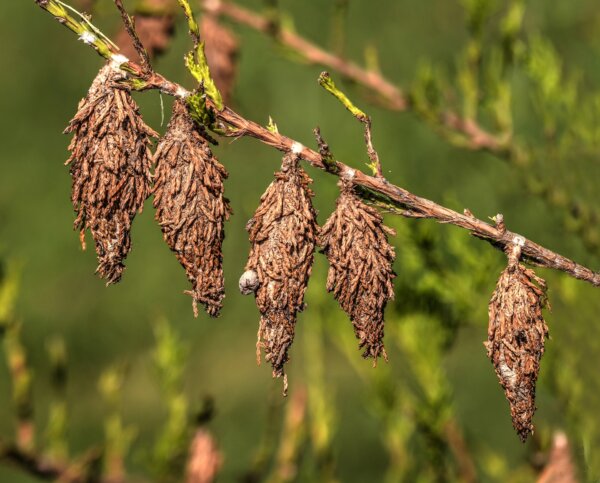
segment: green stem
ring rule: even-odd
[[[342,103],[345,108],[355,117],[361,122],[365,122],[368,118],[366,114],[352,103],[348,97],[336,86],[333,80],[328,72],[322,72],[319,77],[318,81],[320,85]]]
[[[200,31],[199,26],[196,20],[190,5],[187,0],[178,0],[179,5],[181,6],[183,10],[188,22],[188,26],[190,34],[193,38],[195,47],[197,48],[201,41]]]
[[[354,117],[364,125],[365,132],[364,136],[368,154],[370,161],[367,165],[371,170],[375,177],[383,178],[381,163],[378,154],[373,145],[372,138],[372,131],[371,118],[353,104],[350,100],[342,91],[338,89],[328,73],[323,71],[319,76],[318,83],[340,101],[348,111],[352,113]]]
[[[115,55],[118,49],[97,27],[93,26],[89,20],[85,19],[85,16],[73,8],[57,0],[35,0],[36,4],[54,16],[63,25],[78,35],[80,40],[87,44],[92,46],[100,55],[109,60]],[[76,13],[82,20],[75,19],[68,11]]]
[[[194,16],[188,0],[178,0],[179,5],[181,6],[188,21],[189,31],[194,43],[194,50],[188,53],[185,59],[186,65],[189,71],[202,87],[204,91],[214,102],[218,110],[223,110],[224,104],[222,96],[215,83],[211,75],[205,53],[205,46],[201,39],[199,26]]]

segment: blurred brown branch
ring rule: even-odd
[[[186,483],[212,483],[216,479],[223,462],[223,458],[212,435],[206,429],[198,429],[191,443],[186,475]]]
[[[457,422],[454,418],[450,418],[446,423],[444,429],[444,434],[456,460],[458,468],[458,473],[463,483],[474,483],[478,481],[477,470],[468,446],[463,435],[462,431]]]
[[[572,459],[569,442],[565,433],[561,432],[554,433],[552,445],[546,465],[539,477],[536,483],[577,483],[578,479],[576,473],[575,466]]]
[[[389,110],[401,112],[412,109],[409,97],[401,88],[378,72],[364,68],[353,62],[338,55],[333,54],[321,48],[298,34],[285,29],[279,29],[275,37],[278,42],[300,54],[306,62],[334,70],[339,74],[366,88],[377,95],[382,101],[381,105]],[[495,136],[488,132],[473,120],[463,119],[455,112],[448,112],[443,115],[441,120],[446,126],[466,136],[470,141],[470,148],[476,150],[481,149],[499,153],[505,149],[502,142]],[[237,23],[241,24],[268,35],[274,35],[270,20],[232,2],[224,1],[204,0],[203,5],[205,10],[214,14],[224,16]]]
[[[287,409],[278,448],[278,452],[276,456],[275,466],[271,475],[267,480],[270,483],[280,483],[296,481],[299,469],[304,451],[303,451],[307,436],[307,422],[306,418],[307,408],[307,389],[300,387],[291,396]]]

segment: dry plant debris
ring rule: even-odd
[[[142,211],[143,205],[151,190],[151,137],[159,136],[143,122],[138,107],[128,91],[116,85],[125,76],[108,65],[101,69],[91,86],[87,95],[79,104],[77,113],[64,132],[74,135],[69,147],[71,155],[67,163],[72,179],[72,202],[77,215],[74,225],[79,230],[82,246],[85,250],[85,230],[90,229],[94,240],[99,264],[96,272],[110,284],[118,282],[124,269],[124,261],[131,248],[130,230],[132,221],[137,213]]]
[[[192,296],[194,313],[197,317],[197,303],[203,304],[209,315],[215,316],[219,314],[224,296],[224,282],[222,260],[222,244],[224,237],[224,224],[231,212],[228,200],[224,196],[224,180],[229,175],[213,154],[203,132],[190,116],[183,101],[176,101],[173,108],[173,114],[166,133],[160,141],[155,154],[156,167],[154,193],[154,206],[156,210],[156,220],[160,224],[165,240],[184,268],[193,289],[187,293]]]
[[[387,357],[383,343],[384,331],[384,310],[388,301],[394,297],[393,279],[395,276],[392,267],[395,256],[394,248],[388,242],[387,235],[395,235],[394,231],[384,225],[382,216],[376,209],[365,204],[353,191],[351,185],[342,180],[341,185],[342,189],[335,210],[323,227],[320,237],[320,245],[330,264],[327,281],[327,290],[332,293],[352,322],[356,336],[359,340],[359,348],[364,350],[363,357],[374,359],[375,365],[379,356]]]
[[[536,409],[535,402],[536,383],[540,368],[540,360],[544,352],[544,344],[549,331],[541,311],[547,306],[546,283],[531,270],[519,263],[520,253],[520,246],[516,244],[508,255],[509,261],[507,268],[502,272],[489,304],[489,318],[488,341],[484,343],[487,349],[487,354],[493,364],[510,406],[513,425],[522,441],[526,440],[529,434],[533,432],[532,418]]]
[[[246,226],[252,246],[243,278],[250,272],[255,272],[258,282],[255,293],[257,306],[261,314],[257,345],[257,356],[259,363],[261,350],[265,351],[265,359],[271,363],[274,377],[285,376],[284,367],[289,358],[288,351],[293,342],[297,313],[304,308],[303,300],[312,267],[314,251],[319,230],[312,202],[313,193],[309,187],[312,180],[298,164],[299,158],[293,154],[288,154],[283,159],[281,171],[275,173],[275,178],[261,198],[260,206]],[[284,377],[284,394],[287,385]]]

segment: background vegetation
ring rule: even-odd
[[[239,296],[236,285],[249,249],[244,228],[279,162],[279,154],[251,140],[223,142],[216,152],[231,174],[225,186],[234,210],[224,245],[227,297],[221,319],[193,318],[183,272],[163,241],[150,204],[133,226],[133,250],[122,283],[108,289],[93,275],[94,253],[80,251],[78,237],[71,229],[70,180],[64,162],[68,139],[59,135],[101,64],[99,59],[30,2],[6,2],[0,21],[3,74],[0,78],[0,129],[3,149],[0,182],[0,320],[22,320],[22,335],[33,368],[36,419],[42,441],[53,392],[47,344],[59,334],[68,350],[68,442],[74,454],[105,438],[105,424],[117,407],[126,426],[134,428],[127,465],[140,473],[165,474],[160,445],[174,434],[165,433],[165,421],[200,409],[208,396],[217,410],[210,424],[225,457],[221,481],[234,481],[257,467],[257,451],[270,430],[279,438],[280,420],[290,402],[279,399],[280,382],[271,380],[269,368],[254,366],[258,314],[252,298]],[[292,447],[298,481],[444,481],[464,477],[451,435],[461,434],[480,481],[533,481],[556,429],[567,432],[583,482],[600,479],[600,378],[599,290],[558,273],[539,271],[549,284],[553,311],[547,315],[551,336],[542,364],[535,437],[523,446],[512,430],[508,406],[482,345],[487,333],[487,303],[506,258],[495,250],[452,227],[390,217],[389,224],[397,229],[396,300],[386,311],[386,341],[391,362],[374,369],[360,358],[348,320],[325,290],[326,259],[318,255],[289,365],[292,402],[306,387],[308,415],[297,428],[288,427],[283,436]],[[598,270],[600,257],[597,221],[574,210],[561,200],[573,196],[584,214],[598,210],[596,191],[600,177],[600,36],[600,10],[593,0],[507,2],[486,0],[373,2],[349,1],[345,54],[362,64],[366,47],[377,50],[381,72],[413,92],[416,113],[395,113],[368,103],[371,94],[349,83],[344,88],[373,116],[375,140],[389,181],[459,210],[467,207],[481,219],[502,212],[510,229]],[[263,35],[234,26],[242,48],[233,103],[245,117],[265,123],[272,115],[282,132],[312,146],[312,130],[318,123],[337,157],[361,167],[365,158],[361,127],[315,83],[321,68],[307,65]],[[524,167],[493,155],[468,149],[438,126],[432,113],[448,104],[466,115],[479,111],[482,123],[500,131],[510,124],[528,159]],[[330,47],[333,1],[285,1],[280,5],[300,33],[322,45]],[[173,79],[192,86],[181,59],[190,42],[180,21],[169,54],[156,62],[156,70]],[[331,211],[338,190],[332,177],[312,170],[321,224]],[[156,333],[166,355],[187,355],[180,402],[179,383],[156,367]],[[13,426],[8,369],[0,362],[0,435],[10,435]],[[507,13],[517,4],[527,8],[511,48],[514,60],[495,61],[506,46]],[[136,96],[147,122],[161,131],[161,102],[156,92]],[[98,1],[95,19],[106,32],[116,32],[119,22],[111,1]],[[9,467],[0,466],[0,481],[32,481]],[[118,398],[112,397],[108,376],[124,376]],[[478,48],[484,60],[476,78],[470,60]],[[170,345],[165,319],[186,351]],[[294,481],[294,470],[289,479],[275,470],[270,476],[277,481]],[[239,2],[258,11],[265,5],[257,0]],[[169,361],[167,371],[180,366],[178,361]],[[283,468],[281,454],[272,467]]]

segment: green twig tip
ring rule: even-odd
[[[194,49],[186,55],[185,60],[186,65],[189,71],[199,83],[203,85],[203,89],[213,102],[218,110],[222,110],[224,107],[222,96],[215,83],[211,75],[205,53],[205,44],[201,39],[199,26],[194,16],[188,0],[178,0],[179,4],[183,9],[188,22],[189,31],[194,43]]]
[[[277,124],[274,121],[270,115],[269,117],[269,121],[267,127],[267,128],[270,132],[274,134],[278,134],[279,132]]]
[[[321,86],[339,100],[350,113],[361,122],[365,123],[368,119],[368,116],[351,102],[349,98],[336,86],[333,80],[328,72],[325,71],[320,74],[318,81]]]
[[[187,0],[178,0],[179,5],[183,8],[186,17],[188,21],[188,27],[192,35],[199,41],[200,36],[200,32],[198,24],[195,19],[193,12],[189,3]]]

